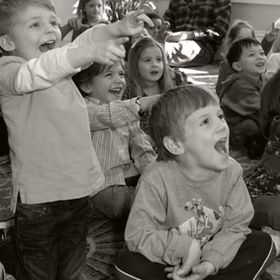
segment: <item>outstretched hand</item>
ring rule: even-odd
[[[108,40],[104,42],[98,44],[94,44],[94,56],[93,60],[96,62],[103,64],[107,64],[112,65],[116,62],[125,57],[125,50],[123,44],[128,41],[128,37],[123,37],[115,40]]]
[[[143,30],[144,24],[145,21],[149,26],[153,27],[154,25],[150,18],[146,15],[144,14],[144,10],[138,10],[128,13],[120,22],[120,34],[126,36],[131,36],[139,33]]]

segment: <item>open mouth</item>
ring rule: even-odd
[[[117,96],[120,96],[122,91],[122,87],[117,87],[109,90],[110,94]]]
[[[55,48],[55,45],[56,41],[54,40],[50,40],[44,43],[39,46],[39,50],[42,52],[46,52],[47,51]]]
[[[223,154],[227,154],[228,150],[227,145],[227,138],[223,138],[221,139],[215,144],[215,148],[218,152]]]

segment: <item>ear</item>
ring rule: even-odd
[[[81,90],[86,93],[89,94],[91,93],[91,87],[89,83],[84,83],[80,85]]]
[[[236,72],[240,72],[242,69],[241,64],[240,66],[239,62],[233,62],[232,67]]]
[[[168,136],[165,136],[163,139],[163,144],[165,147],[171,154],[176,155],[182,155],[184,152],[184,147],[181,141],[176,140]]]
[[[8,35],[3,35],[1,36],[0,37],[0,46],[3,50],[7,52],[11,52],[15,50],[15,46],[14,42],[10,39]]]

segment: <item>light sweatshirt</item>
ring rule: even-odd
[[[242,177],[242,167],[230,157],[228,168],[220,172],[215,172],[212,177],[206,181],[191,181],[183,176],[176,161],[156,162],[150,166],[142,176],[139,183],[136,197],[129,216],[125,232],[125,239],[129,250],[141,253],[151,261],[171,265],[179,264],[182,258],[186,258],[189,253],[189,248],[192,238],[199,240],[202,248],[202,261],[209,261],[215,266],[216,271],[227,266],[232,261],[245,238],[251,231],[248,226],[254,214],[254,210],[246,187]],[[196,224],[196,230],[192,225]]]

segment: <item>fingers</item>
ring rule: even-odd
[[[123,37],[119,38],[115,40],[115,44],[119,46],[124,44],[125,43],[129,41],[129,38],[127,37]]]

